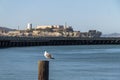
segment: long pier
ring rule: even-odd
[[[72,37],[12,37],[4,36],[0,36],[0,48],[7,47],[15,47],[30,46],[44,46],[55,45],[53,46],[58,45],[98,45],[113,44],[120,44],[120,37],[115,37],[117,38],[113,37],[108,37],[92,38],[88,38]]]

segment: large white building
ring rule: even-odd
[[[53,26],[51,25],[44,25],[40,26],[37,26],[36,29],[44,29],[49,28],[53,28]]]
[[[42,26],[37,26],[36,29],[42,29],[51,28],[56,29],[54,28],[60,29],[65,27],[62,25],[44,25]]]

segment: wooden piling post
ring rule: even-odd
[[[38,61],[38,80],[49,80],[49,61]]]

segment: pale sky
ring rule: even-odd
[[[103,32],[104,34],[109,33],[113,33],[115,32],[120,33],[120,0],[0,0],[0,26],[4,26],[10,28],[18,28],[19,25],[20,29],[25,29],[25,27],[27,24],[28,23],[32,23],[34,27],[38,25],[64,25],[66,21],[67,25],[68,25],[72,26],[74,30],[80,31],[82,32],[86,32],[91,29],[94,29]]]

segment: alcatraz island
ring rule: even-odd
[[[20,30],[19,28],[17,29],[10,29],[1,27],[0,32],[0,45],[1,49],[3,47],[14,47],[31,46],[48,46],[53,45],[51,46],[55,45],[53,46],[60,45],[97,45],[114,44],[120,44],[120,38],[106,37],[101,37],[102,33],[102,32],[95,30],[90,30],[87,32],[74,31],[72,27],[73,26],[69,26],[65,24],[66,25],[39,25],[34,28],[33,27],[31,23],[28,23],[25,30]]]
[[[1,28],[0,32],[0,36],[10,36],[14,37],[12,36],[21,37],[31,37],[29,36],[34,37],[83,37],[81,38],[88,37],[100,37],[102,33],[99,31],[94,30],[90,30],[87,32],[74,31],[72,27],[73,26],[61,25],[41,25],[43,26],[39,25],[41,26],[37,26],[34,28],[32,28],[32,24],[30,23],[28,23],[25,30],[19,30],[19,26],[17,30],[13,29],[14,30],[7,30],[3,29],[3,31]]]

